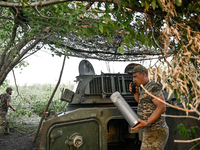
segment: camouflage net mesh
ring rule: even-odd
[[[148,48],[142,45],[139,41],[135,40],[135,45],[130,48],[125,47],[124,50],[124,54],[121,54],[118,49],[118,48],[123,41],[122,39],[123,39],[121,35],[119,34],[115,34],[112,38],[113,43],[111,43],[103,37],[101,36],[96,36],[90,39],[86,39],[79,37],[73,36],[75,35],[71,33],[63,40],[62,41],[60,46],[64,48],[60,49],[57,49],[57,53],[65,54],[66,50],[67,49],[71,51],[68,53],[68,56],[84,58],[97,59],[97,60],[114,61],[140,61],[144,60],[157,59],[162,57],[162,51],[159,49],[155,50],[155,48]],[[51,41],[49,45],[54,44],[53,39],[57,39],[59,38],[55,35],[51,36],[50,41]],[[172,53],[172,51],[168,51],[168,55]]]

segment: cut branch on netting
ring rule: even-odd
[[[195,138],[197,139],[187,140],[174,140],[174,142],[179,143],[191,143],[197,141],[199,141],[200,139],[200,138]]]
[[[189,118],[193,119],[200,120],[200,117],[191,116],[187,115],[170,115],[162,114],[161,116],[175,118]]]
[[[155,99],[165,104],[166,105],[179,110],[187,112],[194,112],[198,114],[200,113],[198,110],[194,109],[189,110],[181,107],[175,106],[166,102],[163,100],[155,96],[145,89],[143,85],[141,84],[140,86],[145,92],[146,93]]]

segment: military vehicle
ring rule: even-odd
[[[65,88],[62,93],[61,100],[67,102],[66,110],[60,114],[48,116],[43,124],[39,150],[78,150],[76,149],[84,150],[139,150],[140,148],[142,138],[142,134],[141,130],[135,131],[130,129],[131,128],[118,109],[114,105],[110,99],[110,97],[114,92],[118,91],[135,112],[137,109],[137,103],[134,98],[133,94],[129,90],[129,85],[132,80],[132,74],[128,72],[133,69],[136,64],[132,63],[125,67],[125,73],[101,73],[100,75],[96,75],[92,64],[86,60],[82,60],[79,65],[79,76],[76,77],[76,86],[74,91]],[[180,137],[177,131],[177,124],[185,121],[184,119],[168,118],[166,120],[170,130],[170,136],[165,149],[173,150],[183,149],[181,145],[174,143],[173,139],[179,139]],[[172,108],[167,108],[167,114],[182,114],[184,113]],[[172,96],[168,101],[175,100]]]

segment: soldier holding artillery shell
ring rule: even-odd
[[[146,93],[143,89],[139,90],[139,86],[142,84],[146,90],[147,90],[152,94],[161,99],[164,100],[164,99],[161,86],[157,83],[149,81],[148,76],[148,71],[144,66],[140,65],[137,65],[133,70],[133,81],[134,82],[130,83],[129,89],[131,92],[134,91],[134,95],[135,99],[138,103],[138,108],[137,113],[139,117],[142,120],[138,120],[139,124],[135,126],[131,129],[136,130],[137,130],[141,128],[143,132],[143,137],[142,141],[141,150],[163,150],[168,139],[169,134],[169,130],[164,117],[160,115],[163,114],[166,110],[165,104],[153,98]],[[137,84],[134,87],[133,84]]]

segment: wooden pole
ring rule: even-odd
[[[60,74],[59,79],[55,88],[50,98],[46,107],[42,116],[40,120],[40,122],[37,129],[36,133],[34,137],[33,141],[34,143],[39,132],[42,122],[43,121],[45,112],[47,111],[50,104],[52,100],[59,85],[61,80],[62,75],[64,68],[66,58],[66,54],[64,57],[64,58],[61,70]]]

